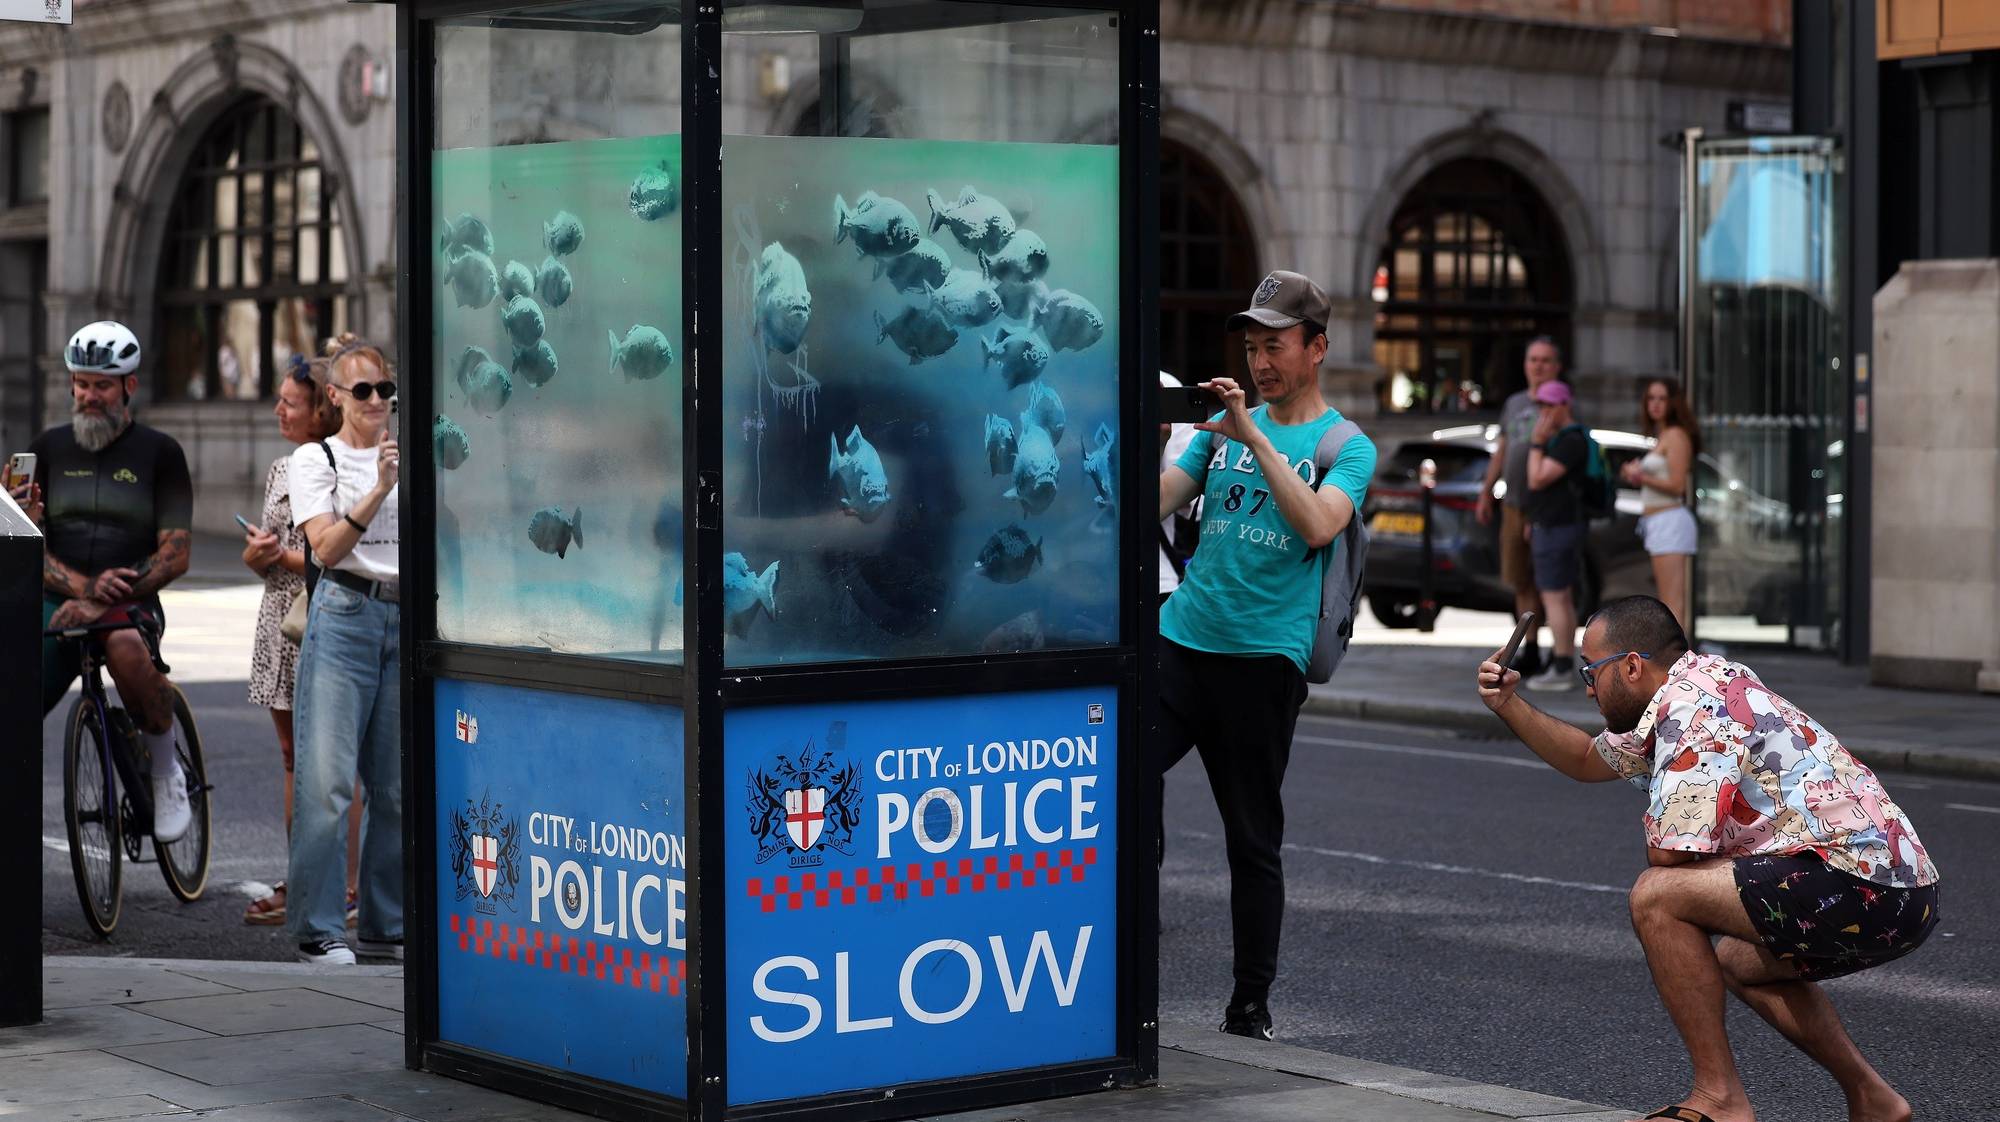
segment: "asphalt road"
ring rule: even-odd
[[[1271,1000],[1281,1042],[1644,1112],[1678,1101],[1689,1085],[1684,1055],[1650,988],[1643,954],[1629,928],[1625,892],[1644,864],[1640,793],[1623,784],[1580,785],[1553,774],[1513,742],[1456,739],[1405,728],[1302,720],[1286,781],[1288,907],[1279,978]],[[1915,1105],[1918,1119],[2000,1119],[2000,1074],[1992,1062],[2000,1031],[2000,872],[1994,868],[2000,785],[1884,776],[1942,870],[1941,924],[1924,948],[1897,962],[1828,986],[1856,1042]],[[1230,992],[1227,881],[1217,816],[1197,759],[1171,774],[1166,808],[1169,851],[1162,875],[1162,1016],[1217,1021]],[[1825,1122],[1847,1116],[1831,1079],[1734,1002],[1728,1027],[1761,1122]]]

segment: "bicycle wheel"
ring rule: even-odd
[[[66,725],[64,763],[65,818],[71,862],[80,903],[89,927],[100,937],[109,937],[118,922],[121,906],[121,818],[114,786],[103,765],[108,748],[99,708],[87,697],[74,702]]]
[[[199,734],[186,698],[176,685],[174,689],[178,758],[190,803],[191,821],[187,832],[174,842],[163,845],[155,842],[159,868],[171,893],[183,902],[192,902],[202,895],[209,872],[211,811]]]

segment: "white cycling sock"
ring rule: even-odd
[[[151,775],[158,777],[168,777],[179,773],[173,725],[167,731],[156,734],[142,729],[141,735],[149,751],[151,759]]]

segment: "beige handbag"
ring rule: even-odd
[[[287,640],[295,644],[301,644],[307,623],[309,606],[308,590],[301,589],[295,596],[279,626],[280,634]]]

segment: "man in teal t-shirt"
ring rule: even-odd
[[[1274,978],[1285,894],[1280,853],[1283,830],[1282,784],[1316,630],[1323,570],[1362,503],[1376,463],[1376,449],[1366,437],[1348,439],[1323,480],[1314,458],[1322,435],[1343,419],[1321,397],[1317,371],[1328,349],[1324,328],[1331,304],[1319,288],[1301,274],[1278,271],[1259,284],[1249,309],[1230,318],[1229,330],[1243,330],[1248,367],[1265,405],[1248,410],[1244,390],[1230,378],[1201,383],[1220,396],[1225,409],[1205,423],[1184,455],[1161,475],[1161,517],[1203,495],[1201,536],[1182,583],[1161,609],[1162,777],[1192,749],[1199,752],[1222,818],[1230,870],[1235,985],[1220,1028],[1233,1034],[1272,1039],[1268,994]]]

